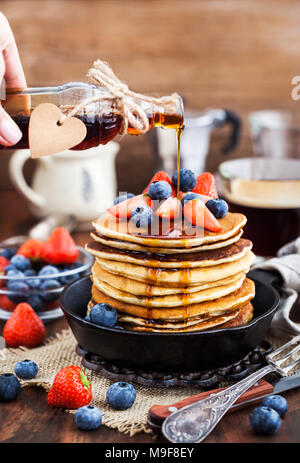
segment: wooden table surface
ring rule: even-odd
[[[46,404],[46,392],[40,388],[33,387],[23,389],[18,399],[12,402],[0,404],[0,442],[11,443],[77,443],[81,442],[88,443],[145,443],[166,442],[162,437],[155,441],[152,434],[140,433],[132,437],[120,433],[103,426],[98,430],[90,432],[85,432],[78,430],[73,422],[72,416],[59,409],[52,408]],[[281,428],[276,435],[267,437],[257,436],[251,431],[249,424],[249,414],[251,408],[241,410],[226,416],[206,440],[207,443],[296,443],[300,442],[299,430],[300,426],[300,390],[294,390],[284,394],[289,404],[289,410],[286,417],[283,421]],[[24,201],[13,191],[1,191],[0,196],[0,211],[1,215],[0,240],[16,235],[22,234],[35,223]],[[47,332],[50,336],[67,327],[66,321],[63,319],[47,324]],[[83,244],[88,234],[73,234],[77,242]],[[0,323],[0,333],[2,333],[3,323]]]

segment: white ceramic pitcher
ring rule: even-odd
[[[23,174],[23,166],[30,156],[30,150],[16,150],[9,161],[9,172],[12,182],[18,191],[27,199],[30,208],[34,215],[40,218],[54,216],[73,215],[78,222],[88,222],[95,218],[107,208],[113,201],[116,195],[115,157],[119,149],[119,144],[115,142],[110,143],[86,150],[80,151],[68,150],[51,156],[39,158],[33,177],[32,186],[28,185]]]

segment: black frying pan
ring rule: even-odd
[[[199,332],[175,333],[166,333],[136,332],[98,326],[84,319],[88,302],[91,296],[91,283],[90,278],[86,276],[67,286],[62,293],[60,299],[61,306],[73,333],[79,345],[88,352],[98,355],[108,362],[116,365],[145,371],[170,372],[198,371],[225,366],[241,359],[257,346],[263,339],[279,303],[279,295],[273,286],[275,280],[274,275],[264,271],[252,271],[247,275],[255,281],[256,295],[252,302],[254,306],[254,317],[246,326],[220,329],[215,329]]]

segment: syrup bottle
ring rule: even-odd
[[[72,82],[56,87],[47,87],[27,88],[23,90],[7,89],[6,94],[6,99],[1,101],[2,105],[19,127],[23,134],[22,139],[13,147],[22,149],[29,148],[28,139],[28,130],[30,115],[31,111],[38,105],[45,102],[57,105],[64,114],[82,102],[99,94],[106,95],[110,93],[104,88],[80,82]],[[75,115],[83,121],[87,129],[87,134],[84,140],[72,149],[82,150],[97,146],[100,144],[105,144],[116,137],[120,132],[122,124],[122,116],[112,111],[109,101],[103,110],[103,100],[101,103],[101,112],[99,102],[89,103]],[[182,126],[183,122],[183,102],[179,96],[173,112],[167,112],[163,107],[158,107],[152,103],[146,103],[144,100],[139,103],[145,111],[149,120],[149,130],[155,126],[159,126],[176,129]],[[129,126],[127,133],[134,135],[140,134],[134,128]],[[0,143],[0,149],[5,148]]]

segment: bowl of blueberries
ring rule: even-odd
[[[0,244],[0,320],[7,320],[19,302],[27,302],[38,314],[43,321],[49,321],[62,317],[63,313],[60,307],[59,296],[62,290],[69,284],[89,273],[93,262],[93,257],[83,248],[76,245],[66,229],[62,231],[54,231],[56,241],[51,242],[41,242],[37,240],[20,238],[9,239],[6,244]]]

